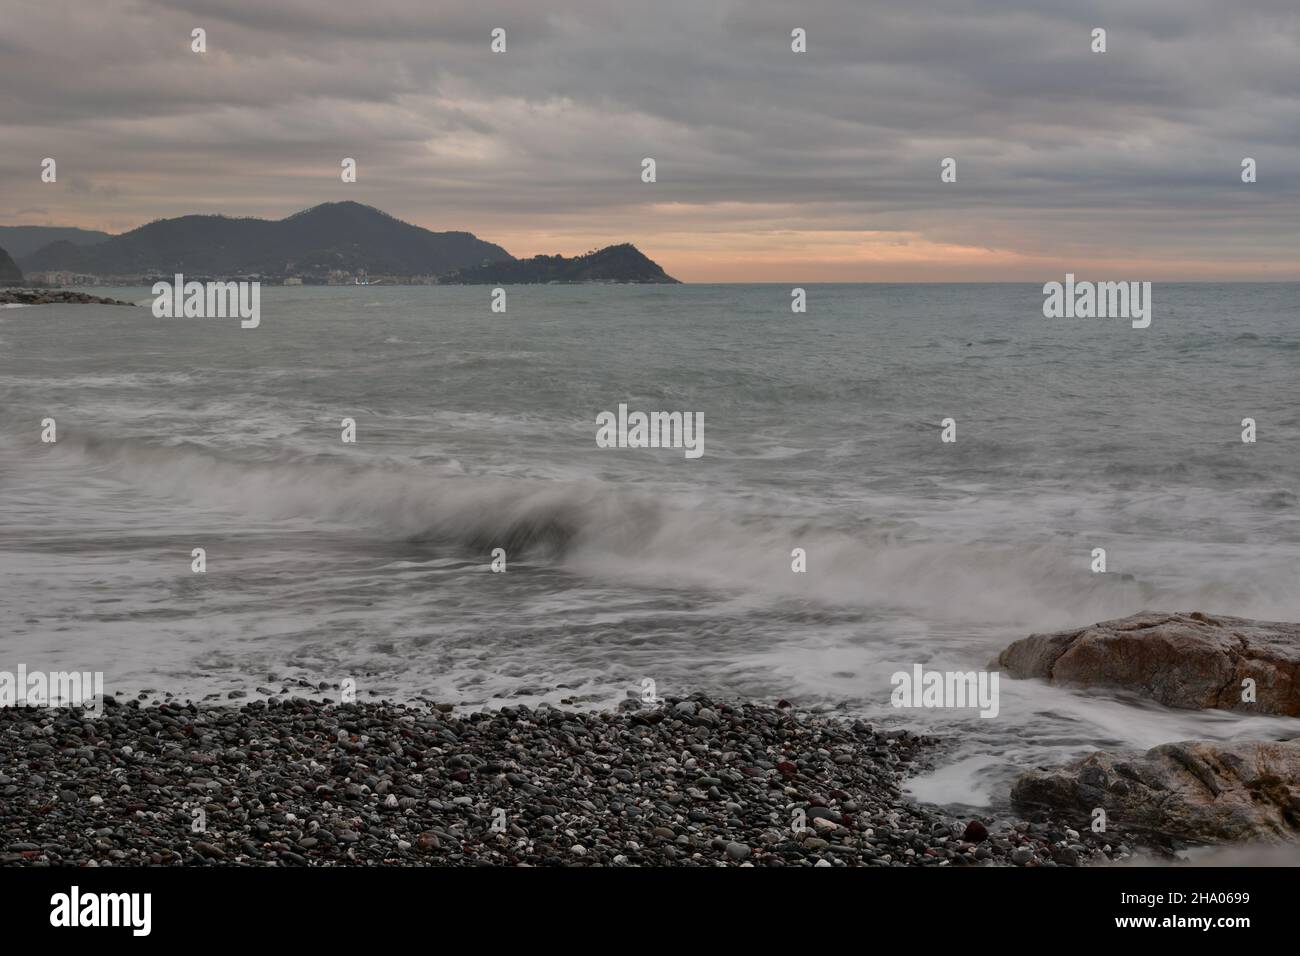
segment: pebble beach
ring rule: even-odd
[[[881,731],[859,720],[803,711],[788,704],[670,698],[650,704],[634,699],[603,713],[523,706],[461,714],[449,705],[387,702],[346,704],[288,696],[226,705],[107,699],[100,716],[66,708],[5,708],[0,714],[0,864],[42,866],[236,865],[245,866],[420,865],[469,866],[1048,866],[1102,864],[1132,855],[1131,848],[1048,821],[954,817],[907,800],[901,787],[908,773],[931,762],[941,742],[903,730]]]

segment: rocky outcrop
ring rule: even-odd
[[[680,284],[678,280],[667,275],[661,267],[629,243],[606,247],[577,257],[539,255],[529,259],[493,262],[460,270],[440,278],[445,284],[497,284],[584,283],[594,282],[607,283]]]
[[[1275,841],[1300,839],[1300,740],[1281,742],[1248,742],[1230,743],[1186,742],[1165,744],[1142,754],[1096,753],[1059,769],[1029,772],[1016,781],[1011,799],[1022,806],[1048,808],[1062,820],[1077,820],[1080,831],[1092,824],[1096,807],[1105,810],[1107,833],[1139,842],[1168,842],[1211,843],[1254,840]]]
[[[1214,708],[1264,714],[1300,716],[1300,624],[1267,622],[1199,613],[1144,612],[1125,618],[1103,622],[1078,630],[1033,635],[1012,644],[1001,653],[994,665],[1013,678],[1042,678],[1058,685],[1122,688],[1171,707],[1199,709]],[[1253,699],[1248,691],[1247,678],[1254,680]]]

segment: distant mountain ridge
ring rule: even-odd
[[[0,227],[20,236],[29,250],[18,262],[28,274],[63,272],[128,280],[182,273],[197,279],[257,275],[271,279],[295,276],[317,282],[335,282],[359,275],[399,277],[456,284],[586,282],[678,283],[630,243],[616,244],[579,257],[540,256],[518,261],[501,247],[463,231],[435,232],[402,221],[368,205],[347,201],[321,204],[279,220],[193,215],[158,220],[117,236],[77,229],[54,227]],[[39,248],[30,248],[35,239],[54,237]]]
[[[678,280],[667,275],[662,268],[629,243],[608,247],[576,257],[538,255],[533,258],[483,264],[460,270],[445,277],[443,281],[455,284],[514,284],[607,282],[662,284],[680,284]]]
[[[5,249],[0,248],[0,285],[17,284],[23,282],[23,275],[21,271]]]
[[[57,241],[68,241],[81,245],[90,246],[111,238],[110,234],[105,232],[68,227],[50,226],[0,226],[0,246],[7,250],[14,260],[22,264],[27,257],[37,250]]]
[[[491,261],[513,259],[506,250],[466,232],[433,232],[404,222],[366,205],[348,201],[322,204],[280,220],[199,215],[159,220],[89,246],[67,241],[53,242],[26,257],[27,271],[67,271],[107,276],[185,273],[193,275],[324,275],[337,272],[414,276],[435,275]]]

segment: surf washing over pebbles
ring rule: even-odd
[[[1041,284],[950,286],[813,286],[796,324],[784,286],[534,287],[513,296],[509,316],[492,314],[480,287],[264,288],[260,327],[153,319],[148,309],[55,306],[5,312],[0,357],[0,611],[11,624],[5,652],[34,671],[104,671],[104,691],[249,694],[272,681],[357,682],[358,699],[427,697],[469,706],[568,701],[611,706],[652,678],[661,694],[791,700],[946,736],[947,756],[910,787],[936,803],[996,803],[1025,763],[1056,763],[1088,750],[1266,733],[1254,719],[1168,711],[1004,679],[995,719],[971,709],[891,707],[891,675],[900,671],[974,672],[1026,633],[1126,615],[1143,608],[1192,609],[1272,620],[1300,620],[1294,577],[1297,525],[1295,284],[1158,285],[1161,319],[1148,327],[1044,319]],[[707,415],[707,453],[689,461],[680,448],[596,447],[592,422],[619,406]],[[43,418],[58,419],[58,443],[39,443]],[[1241,418],[1259,422],[1256,444],[1240,442]],[[1107,574],[1089,571],[1094,547],[1107,549]],[[506,549],[508,572],[490,572],[491,549]],[[938,440],[943,418],[957,420],[956,443]],[[341,419],[356,420],[356,444],[340,442]],[[207,573],[191,572],[191,551],[205,549]],[[101,293],[148,302],[148,288]],[[793,549],[804,549],[807,572],[791,571]]]

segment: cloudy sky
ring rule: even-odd
[[[0,0],[0,224],[74,225],[120,232],[160,217],[203,212],[278,218],[320,202],[353,198],[430,229],[467,229],[520,255],[580,252],[628,240],[686,281],[1045,281],[1069,271],[1101,279],[1300,279],[1300,3],[1295,0],[352,0]],[[40,163],[47,155],[58,160],[58,183],[41,183]],[[1258,183],[1241,183],[1242,157],[1258,161]],[[358,160],[358,183],[340,181],[342,158]],[[1107,29],[1107,53],[1090,52],[1092,28]],[[957,182],[940,182],[942,158],[957,159]],[[192,29],[206,29],[208,53],[190,52]],[[642,158],[656,159],[658,182],[641,182]],[[506,30],[507,53],[490,52],[491,30]],[[795,27],[807,30],[807,53],[790,51]]]

